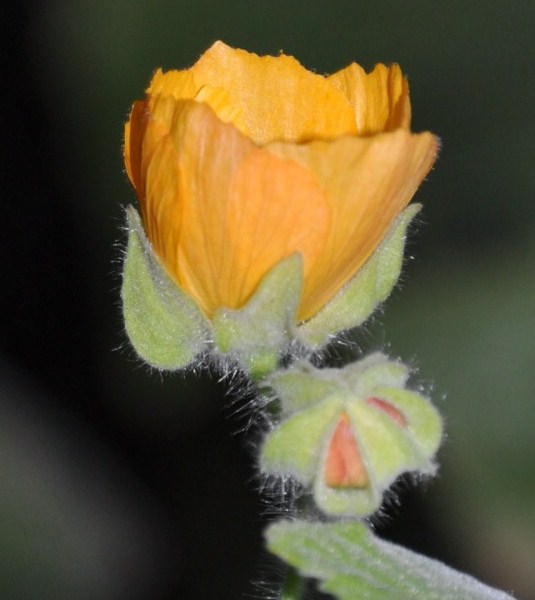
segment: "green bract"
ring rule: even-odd
[[[295,477],[298,481],[312,488],[316,503],[327,514],[345,516],[368,516],[380,507],[384,492],[401,473],[410,471],[431,474],[436,470],[433,459],[442,439],[442,422],[439,414],[427,398],[416,392],[404,388],[410,371],[405,366],[377,353],[342,369],[318,369],[305,362],[299,363],[287,370],[278,372],[269,377],[268,382],[281,399],[282,420],[266,437],[261,454],[261,468],[266,474]],[[327,456],[335,430],[341,418],[347,419],[366,474],[366,483],[361,485],[335,486],[327,483],[324,475]]]

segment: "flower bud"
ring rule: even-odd
[[[367,517],[380,508],[384,493],[403,472],[410,472],[429,475],[436,471],[434,459],[442,438],[442,423],[440,415],[427,398],[415,391],[405,388],[410,371],[399,362],[390,360],[380,352],[341,369],[318,369],[303,361],[285,371],[278,371],[268,378],[268,383],[281,398],[282,419],[266,437],[261,451],[261,471],[268,475],[291,476],[312,489],[316,503],[327,515]]]

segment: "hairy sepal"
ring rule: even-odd
[[[384,494],[401,474],[408,472],[431,476],[436,470],[434,458],[442,439],[442,419],[427,397],[405,387],[409,372],[406,366],[378,352],[356,363],[340,369],[317,369],[304,360],[287,369],[275,373],[265,380],[280,397],[282,419],[266,436],[260,453],[260,468],[265,474],[283,477],[293,476],[302,484],[310,487],[317,505],[328,515],[362,517],[370,516],[380,508]],[[360,469],[366,474],[361,485],[332,485],[326,475],[334,433],[341,419],[346,419],[357,449],[347,467]]]
[[[139,356],[155,369],[172,371],[187,367],[208,344],[210,328],[208,322],[197,307],[194,301],[181,290],[178,285],[171,280],[159,263],[145,235],[139,214],[131,205],[127,209],[128,242],[123,268],[123,277],[121,295],[125,327],[129,340]]]

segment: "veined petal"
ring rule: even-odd
[[[211,315],[217,304],[218,286],[223,284],[219,277],[227,249],[222,234],[227,222],[226,208],[231,180],[237,166],[255,146],[234,128],[219,121],[207,105],[188,100],[178,101],[168,95],[153,103],[153,114],[146,134],[148,153],[152,148],[152,156],[147,172],[146,194],[141,203],[146,228],[153,247],[173,279],[196,300],[204,312]],[[159,139],[159,127],[166,127],[166,133]],[[187,228],[187,235],[182,235],[183,228]]]
[[[244,134],[250,137],[248,128],[243,116],[241,109],[231,103],[230,95],[228,91],[222,88],[205,85],[199,89],[195,96],[195,100],[199,102],[204,102],[209,105],[219,118],[226,123],[231,123],[236,127]]]
[[[402,127],[408,129],[410,125],[411,113],[408,84],[398,65],[392,65],[388,67],[383,64],[377,64],[372,72],[367,73],[357,63],[353,63],[347,67],[331,75],[327,79],[333,86],[342,91],[349,100],[354,109],[355,119],[358,135],[366,135],[386,131],[390,131]]]
[[[303,166],[289,159],[276,156],[259,149],[233,126],[222,123],[208,106],[190,101],[177,102],[171,99],[161,99],[154,106],[153,120],[159,125],[165,122],[170,127],[167,135],[159,138],[159,131],[145,136],[159,140],[148,145],[155,148],[146,174],[147,180],[143,214],[152,244],[171,275],[181,287],[193,296],[209,317],[220,307],[239,308],[248,300],[267,271],[281,260],[298,250],[303,256],[305,273],[309,273],[324,247],[330,225],[330,207],[314,176]],[[171,115],[168,111],[168,101],[174,109]]]
[[[239,109],[244,124],[234,123],[245,133],[249,133],[254,141],[259,145],[276,140],[300,142],[312,139],[325,139],[356,133],[354,111],[344,92],[328,83],[326,79],[307,70],[293,57],[284,55],[274,56],[261,56],[241,50],[231,48],[221,42],[216,42],[191,69],[198,90],[205,84],[228,91],[230,105]],[[214,110],[220,116],[218,109],[214,106]]]
[[[378,245],[395,218],[408,203],[435,160],[438,143],[436,138],[429,132],[415,135],[404,129],[363,138],[347,137],[330,142],[318,141],[303,145],[281,144],[269,144],[269,151],[283,157],[291,158],[307,167],[315,174],[331,206],[331,220],[328,238],[321,254],[311,270],[305,274],[303,297],[298,317],[302,320],[308,319],[319,311],[363,265]]]
[[[261,150],[255,150],[238,166],[232,181],[227,208],[228,220],[226,246],[228,250],[226,264],[228,271],[222,275],[230,284],[234,294],[239,293],[238,297],[233,299],[229,293],[228,300],[239,306],[245,302],[254,290],[260,278],[273,266],[283,258],[297,251],[303,256],[305,277],[311,272],[324,247],[329,230],[331,217],[329,204],[312,173],[295,161],[278,157]]]
[[[131,170],[134,183],[139,176],[140,182],[136,187],[142,215],[148,238],[160,257],[164,259],[161,250],[167,242],[173,243],[178,234],[170,235],[170,231],[178,232],[181,226],[181,206],[177,202],[177,191],[180,185],[179,168],[175,150],[169,135],[177,103],[170,97],[156,96],[134,108],[130,120],[129,144],[131,157],[137,156]],[[162,219],[166,219],[166,227],[160,227]]]

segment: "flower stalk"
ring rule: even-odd
[[[280,599],[283,600],[301,600],[304,596],[306,584],[306,580],[301,576],[297,570],[292,567],[288,567],[282,587]]]

